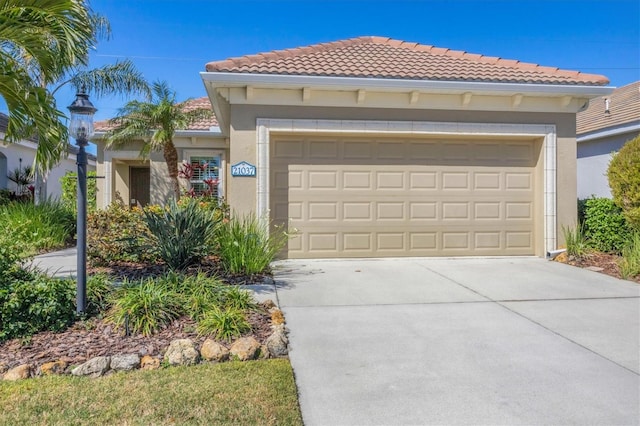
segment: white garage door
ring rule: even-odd
[[[286,255],[291,258],[499,255],[532,255],[535,251],[535,222],[536,166],[541,144],[531,140],[510,141],[438,139],[328,137],[314,136],[274,136],[271,145],[271,214],[274,221],[298,230],[296,237],[290,241]]]

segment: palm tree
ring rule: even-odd
[[[39,142],[36,155],[36,164],[40,172],[44,172],[54,166],[66,152],[68,136],[67,127],[64,123],[65,114],[58,109],[53,95],[63,86],[70,84],[77,90],[85,90],[98,96],[108,93],[123,94],[133,92],[149,94],[149,88],[145,79],[128,60],[86,71],[89,50],[101,38],[110,36],[109,23],[107,19],[91,11],[86,0],[0,0],[0,75],[0,93],[9,108],[8,140],[13,141],[37,135]]]
[[[62,120],[65,116],[56,106],[55,100],[45,86],[55,81],[74,66],[87,63],[89,50],[95,43],[99,33],[94,26],[96,20],[86,1],[78,0],[0,0],[0,94],[6,102],[9,112],[7,139],[11,141],[29,137],[37,133],[40,140],[36,156],[37,162],[43,170],[52,167],[66,150],[67,129]]]
[[[185,129],[192,123],[201,118],[209,117],[212,113],[210,109],[203,108],[189,109],[184,106],[189,100],[180,103],[176,102],[176,93],[169,88],[168,83],[161,81],[152,83],[152,98],[147,102],[134,100],[127,103],[109,123],[114,127],[106,133],[107,148],[118,148],[125,144],[142,140],[144,144],[140,156],[146,156],[152,151],[162,151],[176,199],[180,198],[180,186],[178,180],[178,154],[173,141],[176,130]]]

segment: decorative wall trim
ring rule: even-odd
[[[544,218],[543,222],[544,238],[544,253],[557,249],[557,235],[556,174],[557,170],[556,147],[556,125],[529,124],[469,123],[447,122],[344,120],[276,119],[268,119],[258,118],[257,123],[257,194],[256,209],[258,216],[267,222],[269,218],[269,152],[270,134],[274,132],[283,133],[348,133],[400,135],[445,135],[518,137],[527,136],[543,138],[544,183],[543,188]]]

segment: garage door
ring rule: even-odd
[[[517,141],[434,139],[274,136],[271,143],[270,197],[272,220],[297,229],[297,236],[290,240],[286,255],[291,258],[502,255],[532,255],[535,251],[535,199],[536,167],[540,144],[530,140]]]

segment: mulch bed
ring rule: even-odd
[[[614,254],[602,253],[597,252],[595,253],[591,253],[580,259],[570,259],[566,262],[573,266],[585,268],[591,267],[602,268],[602,270],[598,272],[611,276],[622,279],[619,268],[617,263],[620,258],[620,256]],[[626,279],[640,284],[640,276],[626,278]]]
[[[160,357],[173,339],[189,338],[199,347],[207,337],[197,335],[195,322],[186,317],[175,321],[167,328],[151,336],[134,335],[126,336],[123,330],[114,329],[113,325],[96,318],[78,322],[64,332],[42,332],[28,338],[10,340],[0,344],[0,373],[5,369],[27,363],[38,366],[48,362],[63,360],[72,365],[77,365],[97,356],[135,353],[141,356],[148,355]],[[131,263],[121,263],[106,267],[97,267],[89,268],[88,273],[104,273],[116,280],[135,280],[160,276],[168,270],[164,265],[150,265]],[[225,276],[214,261],[209,260],[199,267],[188,270],[189,274],[201,272],[211,276],[218,276],[223,282],[238,285],[258,283],[269,279],[269,275],[249,276]],[[265,310],[249,313],[248,318],[253,330],[245,336],[252,336],[262,344],[272,332],[269,313]],[[228,342],[220,342],[229,347]]]

